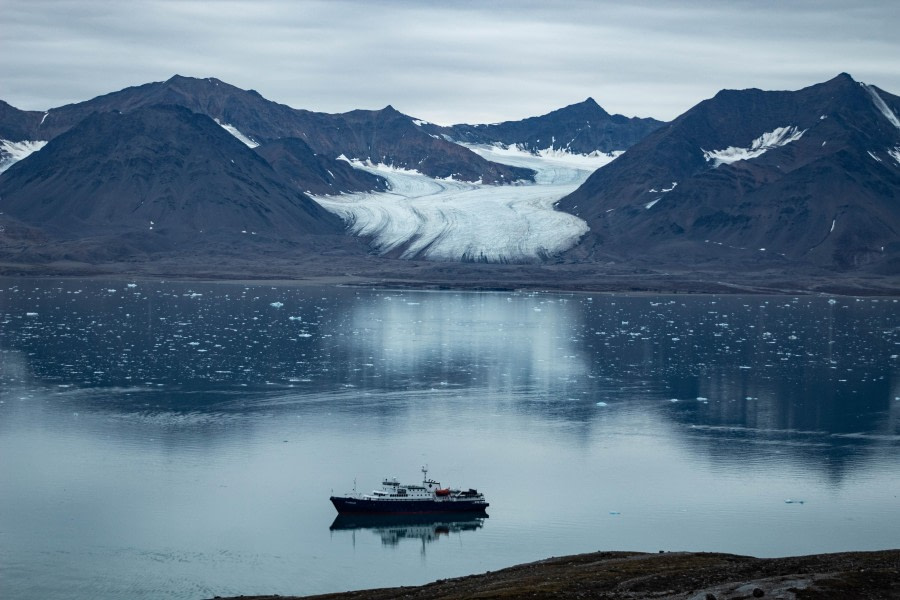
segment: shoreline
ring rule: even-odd
[[[240,596],[243,600],[310,600],[390,600],[402,598],[428,600],[461,600],[467,598],[602,598],[608,600],[632,600],[646,598],[665,600],[728,600],[759,598],[778,598],[786,600],[820,600],[847,599],[888,600],[900,597],[900,549],[879,551],[853,552],[772,558],[760,558],[718,553],[688,552],[662,552],[655,554],[632,552],[601,552],[553,558],[506,568],[499,571],[441,580],[418,586],[372,589],[306,596],[280,596],[276,595]]]
[[[456,265],[449,267],[440,263],[431,266],[432,270],[450,272],[442,274],[423,272],[421,268],[413,266],[408,270],[419,269],[418,277],[408,272],[390,272],[363,274],[352,272],[337,274],[299,269],[293,272],[259,270],[258,276],[250,276],[250,268],[244,271],[195,268],[169,269],[130,265],[108,265],[104,268],[88,268],[72,265],[49,265],[29,266],[0,263],[0,279],[85,279],[98,280],[173,281],[307,287],[331,286],[426,291],[526,292],[637,295],[767,295],[875,297],[900,297],[900,281],[889,277],[864,278],[855,276],[846,278],[794,277],[784,274],[777,278],[759,274],[742,278],[724,278],[722,273],[658,274],[651,273],[617,274],[594,273],[586,277],[577,277],[578,273],[548,271],[540,274],[550,277],[537,277],[533,266],[523,265],[520,273],[506,264],[500,273],[477,266],[469,271]]]

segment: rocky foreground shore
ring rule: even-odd
[[[477,575],[436,581],[422,586],[377,589],[306,597],[320,600],[367,600],[416,599],[429,600],[542,598],[627,600],[646,599],[671,600],[730,600],[760,598],[811,600],[861,600],[900,599],[900,549],[872,552],[853,552],[768,559],[713,553],[664,553],[602,552],[550,559]],[[241,596],[245,600],[290,599],[277,596]]]

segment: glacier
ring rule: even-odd
[[[868,93],[869,93],[874,105],[883,116],[896,128],[900,131],[900,120],[889,106],[884,101],[873,86],[861,84]]]
[[[352,165],[387,178],[390,191],[313,197],[318,203],[344,220],[353,234],[370,238],[373,248],[383,254],[397,252],[401,258],[456,261],[521,262],[531,261],[559,253],[574,246],[588,230],[587,223],[576,216],[555,210],[555,205],[561,198],[575,190],[597,168],[612,161],[619,154],[577,155],[556,152],[530,153],[519,148],[496,145],[465,145],[471,150],[491,161],[533,169],[537,173],[534,183],[521,182],[499,186],[444,179],[434,179],[415,171],[400,169],[387,165],[351,160]]]
[[[0,173],[2,173],[14,164],[41,149],[47,144],[47,141],[30,141],[28,140],[16,142],[5,140],[0,140]]]
[[[754,140],[749,148],[730,147],[720,150],[707,151],[702,149],[704,157],[707,162],[712,161],[714,169],[723,164],[729,164],[741,160],[746,160],[758,157],[771,149],[779,147],[800,139],[807,130],[800,130],[795,126],[777,127],[772,132],[766,132]]]

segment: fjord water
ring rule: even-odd
[[[768,556],[896,547],[900,538],[900,323],[897,300],[857,298],[438,292],[201,283],[0,279],[0,588],[8,598],[194,598],[255,593],[308,594],[378,586],[412,585],[558,555],[600,550],[704,550]],[[489,518],[382,522],[335,519],[330,493],[377,487],[384,475],[415,483],[426,463],[431,476],[448,485],[479,488],[490,500]]]

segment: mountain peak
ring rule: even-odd
[[[859,88],[861,82],[857,82],[851,75],[845,72],[843,72],[829,80],[811,87],[821,87],[828,90],[847,90]]]

